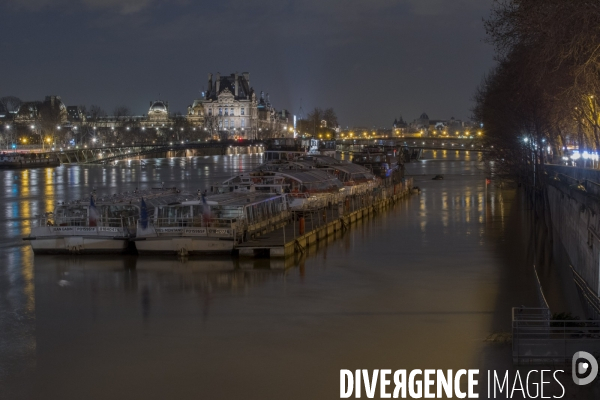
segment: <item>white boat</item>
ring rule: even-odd
[[[297,169],[287,169],[275,170],[265,164],[256,170],[248,173],[241,174],[227,180],[220,185],[211,186],[211,193],[224,193],[238,191],[252,191],[276,194],[287,194],[290,210],[300,210],[310,208],[316,208],[339,203],[345,196],[345,189],[343,183],[334,175],[326,170],[312,169],[301,170]]]
[[[132,249],[130,239],[135,236],[136,228],[136,223],[140,213],[139,201],[143,195],[148,199],[174,195],[178,191],[171,189],[165,190],[137,192],[98,198],[93,195],[87,200],[80,200],[65,204],[61,202],[53,211],[40,217],[31,229],[30,235],[23,239],[29,242],[35,254],[88,254],[123,253]]]
[[[35,254],[82,254],[121,253],[127,251],[129,244],[129,239],[135,231],[135,222],[140,209],[135,205],[125,204],[105,204],[92,206],[84,204],[58,205],[54,211],[39,219],[37,226],[32,227],[30,235],[24,239],[29,241]],[[94,206],[99,216],[95,216]]]
[[[346,161],[338,160],[332,157],[316,154],[318,155],[304,154],[296,157],[290,160],[278,159],[274,158],[258,167],[257,170],[281,171],[290,170],[312,170],[316,169],[326,171],[341,181],[345,188],[344,194],[349,195],[360,194],[371,190],[381,184],[381,180],[376,177],[368,168],[355,164]]]
[[[236,243],[245,240],[285,222],[289,217],[286,195],[276,195],[251,191],[245,192],[234,192],[212,195],[195,200],[173,203],[156,207],[153,214],[138,221],[136,238],[134,239],[137,250],[140,254],[176,254],[185,255],[208,254],[231,254]]]

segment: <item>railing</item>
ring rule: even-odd
[[[149,218],[147,228],[141,228],[139,219],[137,223],[138,232],[143,232],[149,229],[159,236],[204,236],[227,237],[235,237],[236,233],[242,232],[246,224],[241,220],[237,219],[217,218],[204,219],[201,215],[196,217],[174,218]]]
[[[165,227],[206,227],[206,224],[203,224],[203,218],[200,216],[196,217],[191,217],[169,218],[150,218],[148,223],[158,228]]]
[[[550,175],[552,180],[564,183],[581,191],[590,194],[600,197],[600,183],[586,179],[578,179],[568,175],[556,172],[555,172]]]
[[[573,274],[573,278],[577,288],[580,296],[582,300],[583,305],[587,312],[587,316],[592,316],[596,319],[600,319],[600,299],[594,291],[589,286],[581,275],[575,271],[574,267],[570,266]]]
[[[117,218],[97,218],[95,224],[90,225],[90,220],[88,216],[83,217],[41,217],[38,221],[39,227],[49,226],[60,227],[66,227],[70,226],[77,227],[114,227],[116,228],[131,227],[135,226],[135,217]]]
[[[569,363],[576,352],[581,351],[586,351],[592,354],[600,354],[600,320],[552,320],[549,308],[530,308],[520,307],[513,308],[512,327],[513,339],[512,343],[514,364],[556,364]]]
[[[343,199],[346,195],[342,193],[310,193],[291,193],[287,194],[288,202],[288,206],[292,209],[298,211],[319,209],[329,205],[336,204]],[[303,203],[299,204],[293,200],[294,199],[301,201]]]

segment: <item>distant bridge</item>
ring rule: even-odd
[[[420,137],[408,138],[403,138],[365,139],[338,139],[336,142],[336,150],[343,152],[358,152],[369,146],[382,146],[391,148],[406,147],[412,149],[435,150],[481,151],[486,152],[490,150],[485,148],[481,139],[476,137],[470,138],[432,137]]]
[[[164,143],[155,144],[141,143],[134,143],[130,145],[118,145],[77,148],[79,147],[64,149],[59,151],[45,152],[58,158],[62,164],[98,164],[111,162],[124,159],[192,156],[260,153],[265,150],[263,144],[259,142],[208,142]]]
[[[141,158],[159,158],[193,156],[261,153],[266,149],[266,145],[259,141],[209,141],[211,142],[159,143],[134,143],[127,145],[105,145],[94,147],[72,147],[55,151],[46,151],[39,149],[28,149],[28,152],[33,152],[51,157],[57,157],[61,164],[92,164],[107,163],[119,160]],[[462,138],[428,137],[426,138],[390,138],[368,139],[339,139],[335,141],[335,147],[337,151],[346,153],[362,151],[366,146],[381,146],[389,148],[407,147],[413,150],[447,150],[470,151],[490,151],[484,148],[480,138]]]

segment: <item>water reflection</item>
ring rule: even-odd
[[[406,166],[423,191],[375,218],[360,222],[349,232],[310,248],[306,257],[292,261],[155,257],[34,257],[20,241],[29,221],[21,213],[29,201],[30,213],[41,212],[52,202],[84,197],[92,186],[112,192],[152,187],[162,181],[195,191],[261,161],[256,155],[145,160],[146,164],[121,162],[116,166],[63,167],[29,176],[29,199],[23,199],[22,177],[0,195],[4,247],[0,293],[12,293],[11,302],[0,302],[0,313],[6,322],[1,329],[14,356],[0,359],[6,380],[0,379],[0,387],[26,398],[173,398],[326,399],[339,397],[339,368],[478,368],[485,346],[483,340],[492,332],[510,330],[510,307],[537,301],[525,256],[526,250],[514,190],[485,183],[484,166],[476,152],[439,151],[425,154],[428,160]],[[11,316],[16,308],[32,318],[21,321]],[[430,180],[436,174],[444,174],[444,181]]]

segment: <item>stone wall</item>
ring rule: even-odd
[[[546,189],[549,213],[554,238],[558,238],[566,250],[574,269],[584,280],[594,294],[598,296],[600,292],[600,198],[593,193],[581,188],[577,181],[589,180],[595,182],[600,182],[600,171],[570,167],[554,166],[545,166],[548,173],[548,182]]]

